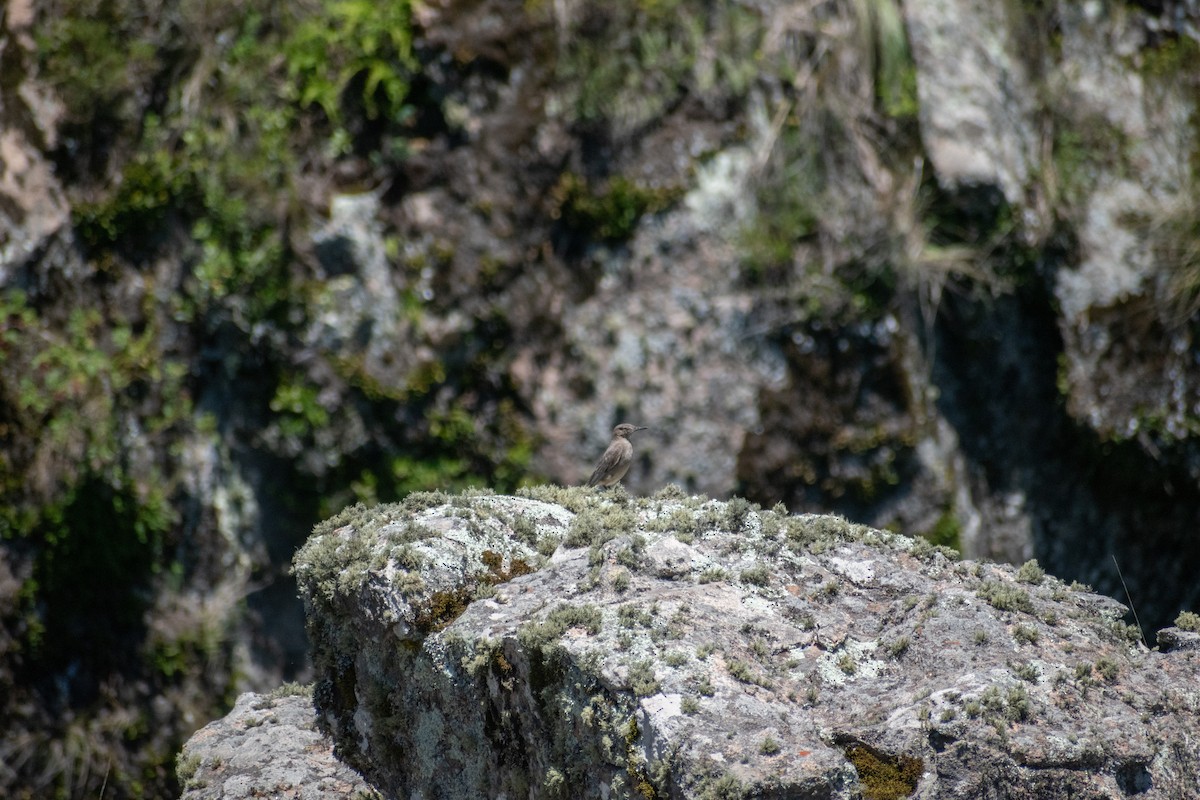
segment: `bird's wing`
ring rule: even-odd
[[[611,445],[604,453],[588,481],[587,486],[592,487],[608,474],[612,469],[621,459],[621,448]]]

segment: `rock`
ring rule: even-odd
[[[33,60],[37,47],[32,35],[35,17],[32,2],[15,0],[0,23],[0,55],[5,55],[6,73],[13,73],[0,89],[0,286],[38,284],[38,259],[44,259],[59,267],[64,260],[73,261],[63,254],[64,240],[69,241],[70,207],[47,151],[57,145],[57,128],[62,112],[61,106],[44,87],[15,68]]]
[[[922,140],[941,184],[951,190],[996,187],[1009,203],[1021,201],[1030,173],[1036,166],[1037,140],[1033,85],[1025,62],[1020,58],[1021,44],[1005,6],[986,2],[949,2],[945,0],[919,0],[903,4],[917,74]]]
[[[1198,650],[1148,651],[1116,602],[1046,576],[1035,562],[1013,567],[959,560],[953,551],[831,517],[764,511],[738,498],[726,503],[686,496],[675,487],[636,501],[624,493],[539,487],[519,496],[419,494],[398,505],[352,509],[319,526],[294,561],[314,648],[315,704],[340,753],[388,797],[437,797],[829,797],[1180,797],[1200,793]]]
[[[1062,4],[1062,57],[1048,81],[1060,98],[1056,112],[1060,119],[1058,179],[1064,193],[1075,192],[1071,214],[1079,239],[1078,265],[1059,271],[1053,289],[1061,310],[1059,325],[1064,341],[1064,387],[1071,415],[1106,438],[1139,440],[1154,457],[1189,436],[1200,394],[1200,384],[1190,355],[1196,333],[1185,321],[1195,310],[1191,224],[1195,217],[1195,175],[1181,168],[1179,153],[1195,153],[1200,145],[1193,119],[1198,110],[1194,76],[1177,65],[1151,66],[1153,29],[1141,11],[1108,14],[1093,4]],[[1200,458],[1190,446],[1186,464],[1192,479],[1200,475]]]
[[[332,743],[317,730],[310,694],[299,687],[289,685],[269,695],[246,693],[239,697],[234,708],[228,715],[205,726],[188,740],[178,758],[177,767],[183,788],[182,800],[231,800],[251,797],[296,800],[333,800],[340,797],[362,800],[378,796],[362,778],[334,756]]]
[[[1200,632],[1184,630],[1177,627],[1169,627],[1158,631],[1156,638],[1160,649],[1164,651],[1193,650],[1200,651]]]

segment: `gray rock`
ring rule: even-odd
[[[1019,568],[958,560],[954,552],[833,517],[761,511],[744,501],[707,501],[670,487],[652,498],[543,487],[525,497],[416,495],[401,505],[353,509],[321,525],[294,562],[315,649],[316,705],[341,754],[389,797],[919,797],[923,798],[1182,797],[1200,793],[1200,757],[1195,734],[1200,708],[1200,652],[1147,650],[1115,601],[1046,577],[1034,561]]]
[[[1037,143],[1033,85],[1025,62],[1020,58],[1021,42],[1013,33],[1007,6],[986,2],[948,2],[944,0],[919,0],[903,4],[917,72],[922,139],[941,184],[949,188],[996,186],[1010,204],[1019,202],[1036,161]]]
[[[8,285],[19,267],[35,266],[39,257],[46,257],[45,251],[69,239],[70,207],[47,151],[57,145],[57,129],[64,109],[45,87],[15,71],[0,89],[0,288]],[[15,0],[9,7],[4,21],[6,30],[0,33],[0,52],[5,52],[7,71],[36,52],[37,46],[33,38],[35,19],[34,5],[26,0]],[[51,261],[62,261],[62,254],[54,254]]]
[[[275,798],[293,800],[333,800],[338,797],[365,800],[378,796],[360,776],[334,756],[332,743],[317,730],[310,694],[301,690],[290,694],[285,690],[266,696],[248,692],[241,695],[231,713],[197,731],[185,745],[177,761],[180,780],[184,785],[183,800],[233,800],[237,798]]]

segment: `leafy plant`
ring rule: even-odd
[[[378,3],[367,0],[326,0],[320,13],[302,20],[284,46],[291,98],[302,107],[319,106],[336,127],[344,124],[343,104],[352,89],[369,119],[399,120],[404,111],[411,77],[418,67],[413,51],[412,8],[409,0],[388,0]]]

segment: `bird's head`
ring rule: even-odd
[[[633,433],[639,431],[648,429],[643,426],[637,426],[627,423],[623,423],[616,426],[613,430],[613,435],[615,436],[627,438]]]

